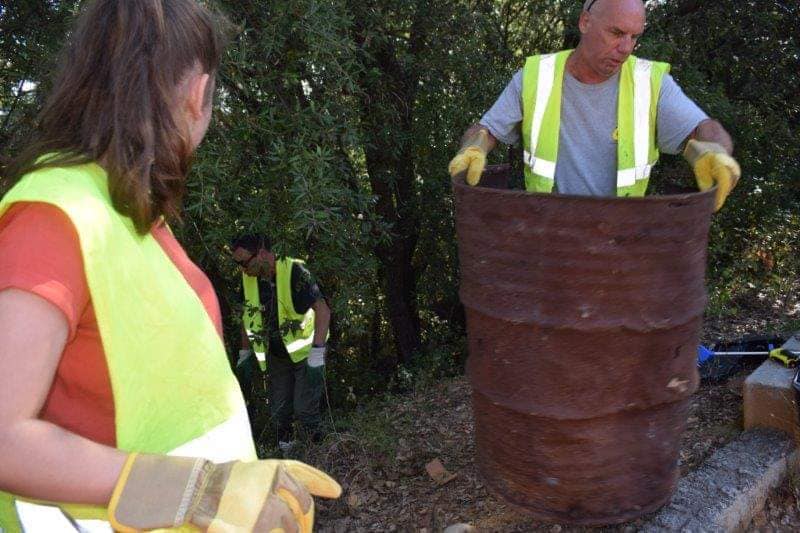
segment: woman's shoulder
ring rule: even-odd
[[[67,317],[70,327],[70,339],[74,334],[76,326],[89,299],[78,235],[67,215],[54,205],[40,202],[21,202],[12,204],[0,218],[0,289],[13,287],[37,294],[57,306]]]
[[[29,269],[34,270],[41,264],[63,263],[72,257],[80,262],[81,258],[78,235],[69,217],[58,207],[50,203],[38,202],[19,202],[11,205],[0,218],[0,255],[3,259],[2,263],[26,261],[30,264]]]
[[[10,205],[0,218],[0,232],[5,234],[12,233],[16,234],[20,233],[25,234],[34,240],[60,235],[76,239],[77,236],[68,216],[57,206],[47,202],[21,201]]]

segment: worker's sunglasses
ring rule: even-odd
[[[245,259],[233,259],[236,264],[240,267],[242,268],[246,268],[249,263],[256,257],[256,254],[252,254],[249,258]]]
[[[587,13],[588,12],[597,0],[592,0],[588,5],[586,8]]]

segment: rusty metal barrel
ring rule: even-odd
[[[595,525],[620,523],[656,510],[668,501],[677,483],[680,440],[685,428],[690,396],[698,386],[696,355],[706,295],[704,280],[709,225],[714,203],[713,192],[639,198],[604,198],[538,194],[502,189],[508,169],[488,168],[484,186],[470,187],[457,178],[453,183],[461,276],[460,296],[466,310],[469,352],[467,371],[472,388],[478,468],[491,491],[539,520],[570,524]]]

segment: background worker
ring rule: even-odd
[[[322,435],[320,425],[320,401],[324,386],[325,351],[330,322],[330,310],[317,283],[302,261],[288,257],[277,259],[271,248],[270,238],[263,235],[245,235],[234,240],[231,246],[233,260],[238,264],[242,272],[244,294],[242,347],[238,365],[244,364],[255,353],[263,370],[268,372],[268,386],[271,416],[276,428],[276,442],[283,453],[288,454],[293,444],[292,416],[296,419],[306,437],[317,441]]]
[[[448,166],[452,176],[466,171],[467,184],[477,184],[486,162],[486,156],[499,140],[510,145],[522,140],[526,189],[530,191],[599,196],[644,196],[652,166],[657,162],[659,151],[674,154],[681,152],[693,168],[700,190],[716,185],[716,209],[721,207],[740,175],[739,166],[730,155],[733,149],[731,138],[718,122],[710,118],[684,94],[669,74],[669,64],[644,60],[631,55],[645,28],[645,8],[642,0],[586,0],[579,18],[580,42],[575,50],[529,57],[523,69],[517,72],[490,110],[463,135],[461,149]]]
[[[141,530],[189,525],[228,531],[312,530],[314,494],[336,497],[341,489],[325,473],[293,461],[257,461],[244,403],[225,354],[218,301],[209,280],[188,257],[165,224],[179,215],[192,154],[204,137],[210,120],[215,76],[223,49],[222,21],[193,0],[100,0],[86,2],[39,120],[34,142],[2,173],[10,190],[0,200],[0,491],[0,528],[7,532],[77,530]]]

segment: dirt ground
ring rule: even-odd
[[[795,532],[800,531],[800,481],[794,473],[783,485],[773,492],[762,511],[758,512],[747,530],[749,532]]]
[[[525,532],[532,531],[583,531],[583,529],[538,523],[510,508],[489,493],[479,477],[474,464],[473,426],[468,384],[465,378],[458,378],[432,386],[423,392],[410,395],[389,409],[368,413],[359,425],[371,424],[375,431],[391,431],[392,439],[369,448],[361,443],[373,440],[369,435],[359,438],[347,433],[340,433],[318,448],[308,450],[308,461],[312,457],[323,458],[317,463],[333,474],[343,485],[345,495],[336,502],[319,501],[318,530],[331,532],[420,531],[434,532],[456,523],[469,523],[481,531]],[[688,426],[680,453],[681,468],[684,473],[693,469],[715,450],[737,436],[741,426],[741,374],[724,383],[702,386],[692,398]],[[449,482],[439,487],[428,474],[424,465],[438,458],[446,470],[456,476]],[[635,531],[640,521],[604,530],[609,531]]]
[[[452,524],[467,523],[483,532],[584,531],[588,529],[538,523],[508,506],[488,492],[477,472],[474,462],[474,440],[469,388],[466,378],[459,377],[425,386],[413,393],[371,404],[339,424],[336,431],[321,444],[299,451],[299,458],[321,467],[340,481],[344,490],[342,497],[335,501],[318,500],[317,530],[324,532],[438,532]],[[679,461],[682,474],[689,472],[740,432],[742,425],[742,383],[755,364],[720,382],[703,384],[692,398],[687,431],[683,438]],[[792,477],[771,495],[763,511],[757,514],[748,531],[800,531],[800,480]],[[703,341],[764,331],[771,322],[768,316],[760,320],[708,321],[704,329]],[[426,465],[437,458],[452,479],[443,485],[437,484],[426,471]],[[636,531],[645,519],[593,531]]]

